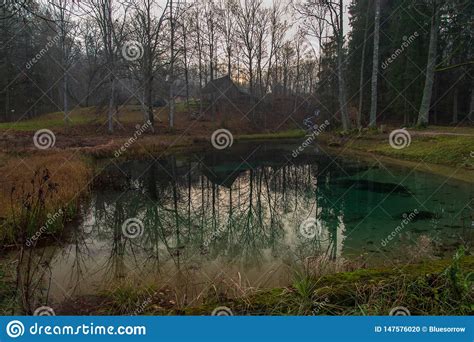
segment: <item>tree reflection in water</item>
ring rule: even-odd
[[[400,191],[394,192],[389,183],[375,182],[388,175],[380,168],[312,153],[288,161],[289,154],[270,145],[229,153],[212,151],[193,155],[173,156],[157,160],[128,161],[118,166],[113,163],[96,179],[91,200],[83,209],[82,223],[70,231],[68,244],[62,247],[52,246],[44,250],[53,251],[46,258],[39,249],[35,254],[42,253],[43,264],[52,265],[49,279],[43,279],[42,284],[52,280],[51,287],[58,300],[77,294],[94,293],[107,286],[126,279],[137,285],[149,282],[161,286],[170,285],[175,292],[180,305],[186,305],[203,296],[209,288],[221,284],[235,289],[237,295],[245,287],[280,286],[288,284],[296,266],[316,267],[315,261],[323,259],[337,262],[345,254],[355,251],[354,255],[363,253],[370,240],[378,241],[396,226],[398,218],[385,227],[379,223],[387,222],[387,211],[393,216],[403,208],[416,208],[419,202],[408,192]],[[122,225],[129,218],[137,218],[144,224],[142,234],[134,238],[124,237]],[[303,237],[298,228],[309,217],[320,222],[321,233],[312,238]],[[383,213],[378,213],[379,204],[389,202]],[[420,185],[420,179],[414,176],[409,182]],[[458,204],[462,205],[465,197],[457,196]],[[350,180],[364,178],[364,182]]]

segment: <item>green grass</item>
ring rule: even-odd
[[[431,125],[423,128],[415,127],[410,127],[409,130],[414,130],[422,132],[424,131],[433,132],[455,133],[460,134],[469,134],[474,135],[474,127],[470,126],[435,126]]]
[[[273,139],[292,139],[301,138],[305,136],[305,130],[294,129],[293,130],[279,131],[281,132],[265,133],[252,134],[238,135],[236,136],[236,140],[250,140]]]
[[[397,159],[411,161],[423,161],[430,164],[435,164],[444,165],[452,167],[463,167],[469,169],[474,168],[474,159],[471,155],[474,151],[474,127],[430,126],[426,128],[415,128],[411,127],[407,129],[411,137],[411,144],[401,149],[396,149],[391,146],[389,142],[389,133],[396,127],[386,128],[386,133],[380,133],[380,131],[375,129],[365,130],[361,132],[353,131],[343,133],[335,131],[321,134],[318,140],[339,147],[345,146],[349,151],[352,149],[366,152],[379,154]]]
[[[225,305],[233,310],[234,314],[299,315],[362,315],[388,315],[391,309],[397,306],[407,307],[415,315],[474,315],[474,293],[471,281],[465,281],[474,268],[474,256],[465,256],[458,261],[446,260],[430,261],[404,267],[380,269],[367,269],[324,276],[317,278],[297,278],[292,288],[265,290],[246,298],[206,303],[201,306],[183,310],[189,315],[209,315],[214,307]]]
[[[224,298],[221,293],[209,293],[204,296],[202,304],[181,308],[171,307],[167,308],[160,305],[158,297],[149,295],[161,291],[147,287],[124,284],[104,293],[104,299],[95,311],[111,315],[129,313],[137,308],[137,303],[147,302],[140,315],[210,315],[217,306],[227,306],[237,315],[388,315],[391,309],[397,306],[406,306],[413,315],[474,315],[474,291],[473,282],[474,256],[466,256],[458,252],[453,259],[443,260],[428,260],[421,263],[404,266],[373,269],[362,269],[351,272],[344,272],[317,277],[306,274],[297,274],[291,287],[258,290],[252,294],[239,298]]]
[[[474,149],[474,138],[466,136],[439,136],[435,137],[415,137],[409,147],[398,150],[393,148],[387,143],[379,143],[375,146],[372,146],[371,151],[392,157],[410,160],[420,161],[422,160],[429,163],[450,165],[454,166],[463,165],[468,166],[473,165],[473,158],[469,155]]]
[[[22,121],[0,123],[0,130],[25,131],[34,131],[40,129],[47,128],[51,128],[64,127],[65,125],[63,112],[57,112],[39,116],[35,118]],[[77,109],[72,113],[70,114],[71,124],[73,126],[90,123],[93,119],[90,108],[80,108],[82,109]]]

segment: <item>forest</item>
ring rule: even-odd
[[[474,312],[474,49],[474,2],[469,0],[0,0],[0,315],[300,315],[393,315],[473,316]]]
[[[403,1],[374,0],[346,1],[241,1],[233,0],[185,2],[168,0],[92,1],[17,1],[4,1],[1,10],[2,49],[1,54],[1,121],[16,121],[50,112],[62,111],[67,125],[70,112],[77,107],[97,106],[106,109],[109,132],[114,130],[114,119],[124,104],[141,104],[144,113],[154,124],[153,107],[157,100],[166,101],[169,126],[173,127],[177,101],[184,100],[188,106],[194,100],[202,100],[202,88],[211,81],[227,75],[249,95],[247,101],[261,111],[271,111],[275,102],[292,102],[291,111],[315,107],[345,130],[389,123],[409,125],[472,123],[474,106],[472,25],[474,6],[470,1],[457,0]],[[258,108],[257,103],[268,104]]]

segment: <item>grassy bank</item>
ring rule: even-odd
[[[75,217],[78,208],[81,200],[88,192],[90,180],[92,176],[92,163],[83,156],[67,152],[54,152],[52,153],[39,153],[35,155],[10,155],[4,158],[0,166],[0,172],[3,177],[0,187],[0,245],[7,245],[17,243],[23,243],[41,229],[42,239],[55,233],[68,221]]]
[[[281,131],[280,132],[258,133],[252,134],[238,135],[236,138],[237,141],[242,140],[242,141],[249,140],[262,140],[285,139],[296,139],[303,138],[306,133],[304,130],[296,129]]]
[[[249,295],[238,298],[227,298],[219,292],[209,291],[200,305],[178,306],[175,297],[170,289],[157,289],[152,286],[142,287],[131,284],[116,286],[98,296],[78,299],[78,304],[65,303],[62,309],[64,314],[71,314],[79,309],[79,314],[122,315],[138,314],[143,315],[210,315],[215,308],[224,306],[230,308],[234,315],[388,315],[392,308],[402,306],[408,308],[412,315],[474,315],[474,256],[464,256],[461,251],[451,260],[426,261],[422,263],[376,269],[363,269],[352,272],[346,272],[316,277],[305,275],[297,275],[291,287],[256,290]]]
[[[397,149],[392,147],[389,142],[389,129],[387,133],[381,133],[377,131],[353,132],[349,134],[336,134],[332,133],[321,136],[323,141],[332,145],[340,147],[345,150],[353,150],[367,152],[390,157],[397,159],[436,164],[453,167],[461,167],[467,169],[474,169],[474,157],[471,156],[474,151],[474,128],[464,127],[461,131],[462,133],[453,132],[452,128],[430,127],[425,130],[412,130],[408,129],[411,139],[410,144],[403,148]]]
[[[299,315],[388,315],[391,309],[398,306],[407,307],[413,315],[474,315],[474,292],[473,283],[465,280],[468,274],[474,270],[474,257],[463,257],[459,261],[445,260],[396,268],[376,269],[367,269],[312,278],[308,276],[299,277],[291,287],[260,292],[247,298],[224,301],[211,300],[199,307],[185,309],[184,313],[188,315],[209,314],[215,307],[224,305],[230,308],[236,314]]]

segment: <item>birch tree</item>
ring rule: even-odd
[[[420,126],[429,124],[429,111],[430,110],[435,73],[435,69],[437,57],[437,41],[438,37],[439,15],[439,10],[440,0],[431,0],[431,19],[429,47],[428,50],[428,58],[426,66],[425,81],[422,100],[420,106],[417,123]]]
[[[362,46],[361,59],[360,73],[359,80],[359,97],[357,117],[357,128],[360,130],[362,127],[362,114],[364,91],[363,93],[364,78],[365,56],[366,51],[367,39],[368,29],[369,17],[370,16],[366,15],[364,30],[364,34]],[[368,9],[370,9],[371,2],[368,0]]]
[[[371,92],[371,107],[370,116],[369,127],[376,127],[377,105],[377,83],[378,79],[379,57],[379,39],[380,17],[380,0],[374,0],[375,10],[374,31],[373,52],[372,69]]]

